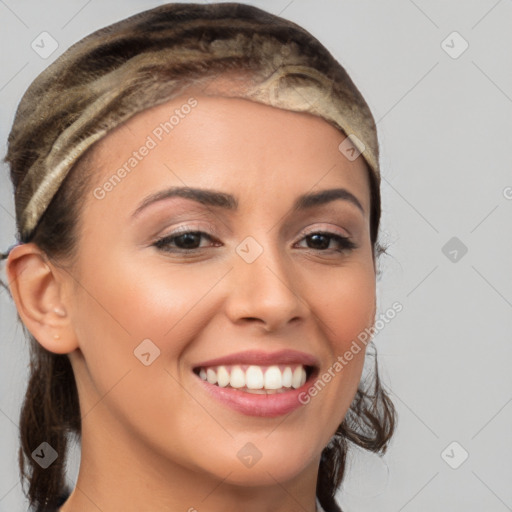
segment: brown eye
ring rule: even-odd
[[[308,241],[308,248],[316,250],[325,251],[331,249],[333,249],[339,252],[356,248],[356,244],[346,237],[340,236],[340,235],[328,232],[315,232],[307,235],[302,239]],[[333,239],[338,246],[338,249],[329,247]]]
[[[153,245],[161,250],[169,252],[192,251],[203,248],[205,247],[200,247],[201,239],[205,238],[213,242],[213,238],[206,233],[199,231],[188,231],[177,234],[172,234],[156,241]]]

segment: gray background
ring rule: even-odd
[[[512,199],[512,0],[451,1],[403,0],[384,1],[356,0],[265,0],[249,2],[299,23],[316,35],[345,67],[366,98],[378,122],[382,155],[383,241],[389,243],[388,255],[381,259],[382,276],[378,283],[379,311],[383,312],[398,300],[404,308],[376,337],[382,377],[391,390],[399,415],[399,428],[387,454],[383,458],[357,450],[338,498],[348,512],[451,511],[512,511],[512,373],[510,369],[512,346],[512,246],[511,237]],[[0,0],[0,154],[5,155],[7,135],[20,97],[34,77],[70,45],[93,30],[163,2],[137,0],[29,1]],[[0,292],[1,361],[0,440],[0,511],[26,510],[17,472],[17,420],[27,374],[27,346],[8,295]],[[0,243],[2,251],[14,242],[14,206],[5,165],[0,172]],[[48,31],[60,46],[45,60],[30,45],[44,31]],[[71,482],[79,465],[76,457],[70,468]],[[464,44],[455,31],[470,45],[457,57]],[[443,247],[454,236],[455,246]],[[462,243],[468,251],[462,255]]]

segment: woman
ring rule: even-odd
[[[394,430],[395,409],[379,383],[376,364],[372,382],[361,380],[367,342],[376,315],[375,285],[380,211],[378,145],[374,121],[367,104],[342,67],[316,39],[298,25],[244,4],[166,4],[97,31],[73,46],[35,80],[20,103],[9,139],[7,157],[15,190],[18,244],[5,253],[10,292],[32,343],[31,376],[21,414],[20,468],[31,506],[40,511],[152,510],[337,511],[335,494],[342,480],[349,441],[375,452],[384,452]],[[70,434],[77,434],[82,444],[79,477],[72,492],[66,485],[64,471]]]

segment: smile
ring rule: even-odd
[[[267,394],[280,393],[299,388],[304,384],[313,371],[313,367],[301,364],[271,365],[222,365],[196,368],[194,371],[202,380],[219,387],[236,389],[242,392],[258,394]]]
[[[273,352],[252,350],[235,353],[208,360],[196,362],[192,367],[192,371],[206,396],[223,406],[247,416],[274,417],[285,415],[305,405],[299,400],[300,395],[306,391],[319,374],[320,362],[313,354],[289,349],[285,349]]]

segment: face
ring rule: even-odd
[[[79,243],[79,258],[70,281],[73,291],[66,302],[79,349],[69,354],[78,383],[82,412],[83,444],[107,436],[104,450],[114,450],[117,442],[133,447],[151,467],[180,468],[251,486],[285,480],[305,471],[317,471],[320,454],[343,419],[357,389],[364,360],[364,348],[343,365],[335,365],[362,331],[373,324],[375,309],[375,275],[369,224],[370,200],[368,174],[362,157],[350,162],[337,148],[345,136],[319,117],[281,110],[245,100],[187,95],[141,113],[97,143],[94,154],[94,187],[85,199]],[[315,381],[328,373],[332,376],[310,394]]]

